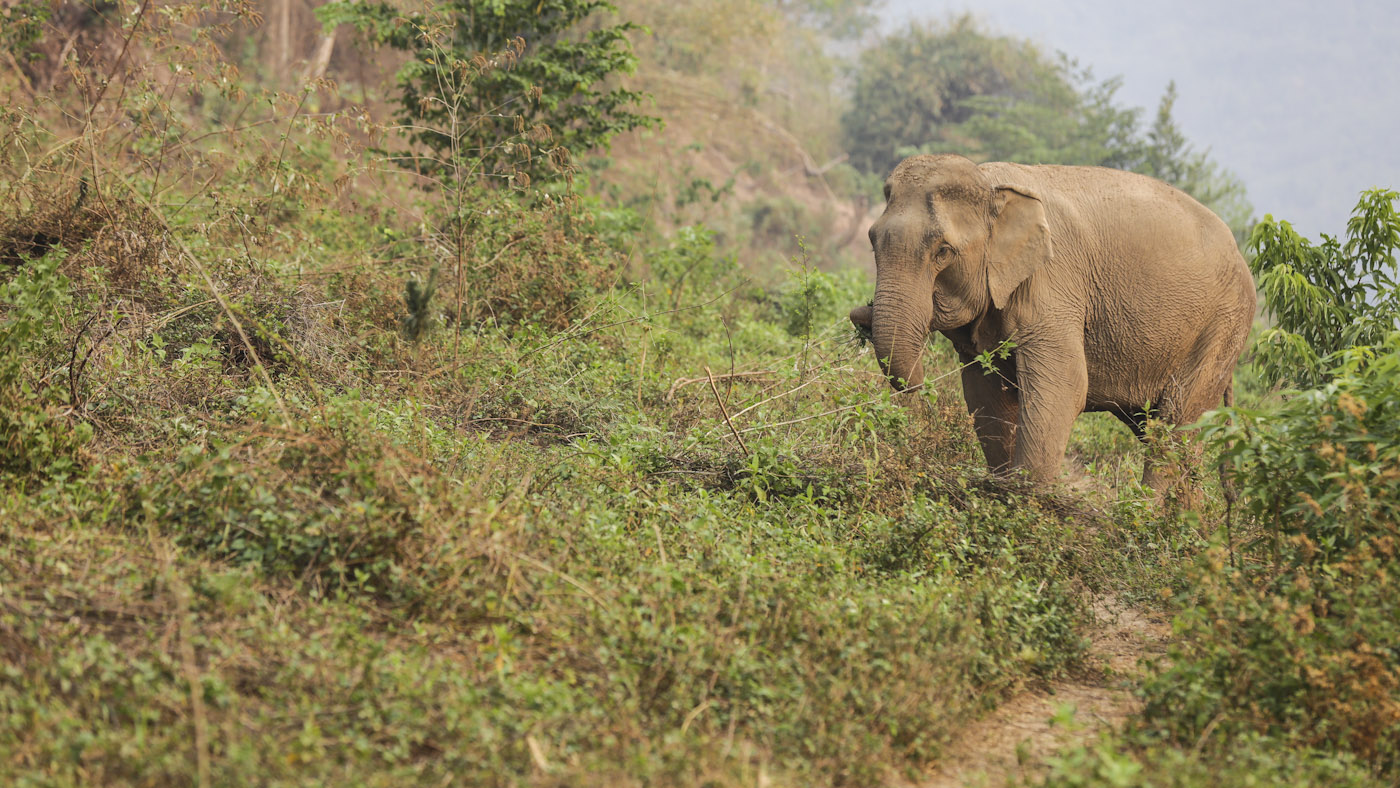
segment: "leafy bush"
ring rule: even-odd
[[[1268,412],[1233,410],[1233,422],[1219,421],[1206,431],[1241,488],[1247,509],[1261,529],[1237,557],[1223,548],[1213,551],[1194,579],[1192,597],[1180,616],[1184,638],[1171,667],[1147,685],[1147,721],[1186,743],[1215,728],[1222,736],[1249,729],[1311,746],[1350,752],[1390,775],[1400,766],[1400,620],[1393,604],[1400,593],[1400,333],[1393,333],[1378,347],[1326,372],[1333,381],[1320,389],[1299,394]]]
[[[1254,363],[1269,381],[1283,385],[1312,386],[1325,382],[1344,356],[1372,354],[1387,334],[1400,326],[1400,273],[1395,255],[1400,248],[1400,215],[1394,204],[1400,195],[1386,188],[1364,191],[1347,225],[1346,241],[1325,234],[1317,245],[1298,235],[1289,223],[1266,216],[1254,230],[1248,244],[1256,254],[1251,263],[1268,311],[1277,324],[1263,331],[1255,345]]]
[[[667,245],[652,252],[647,259],[650,270],[650,279],[664,286],[673,306],[679,306],[682,297],[686,292],[703,294],[712,292],[736,272],[738,267],[734,257],[719,254],[716,249],[715,233],[702,224],[677,229]]]
[[[469,250],[465,265],[460,267],[460,301],[449,306],[462,308],[459,319],[467,325],[490,321],[503,325],[530,323],[558,331],[580,316],[579,307],[594,294],[616,283],[622,259],[619,251],[608,246],[599,235],[597,222],[577,200],[546,195],[524,196],[498,190],[472,189],[473,212],[467,223],[471,233],[463,239]],[[447,307],[450,297],[444,292],[438,299]]]
[[[1289,786],[1293,788],[1381,788],[1385,785],[1352,757],[1331,751],[1300,748],[1289,743],[1254,734],[1241,735],[1225,741],[1202,742],[1190,751],[1163,746],[1152,739],[1131,734],[1124,736],[1106,736],[1091,745],[1073,749],[1050,760],[1050,772],[1042,784],[1044,788],[1216,788],[1220,786]]]
[[[473,597],[461,574],[488,551],[457,491],[427,464],[367,428],[373,420],[364,405],[333,401],[324,405],[319,423],[302,428],[249,425],[228,435],[175,426],[184,446],[171,460],[157,454],[135,464],[124,484],[126,516],[133,521],[157,524],[176,543],[232,565],[252,567],[264,576],[302,582],[315,597],[329,592],[373,597],[393,604],[417,606],[431,598],[440,611],[452,607],[469,619],[485,600]],[[456,589],[439,585],[448,575],[459,578]]]
[[[837,273],[828,273],[811,268],[809,261],[804,259],[801,266],[794,266],[789,269],[789,277],[780,290],[778,296],[778,309],[784,326],[793,337],[813,337],[828,330],[834,325],[843,331],[851,325],[845,319],[850,306],[860,300],[862,279],[848,269]]]
[[[66,255],[59,251],[22,265],[12,279],[0,285],[0,473],[24,479],[63,475],[75,470],[79,462],[79,451],[93,433],[89,424],[73,422],[66,414],[69,397],[74,396],[75,376],[79,374],[76,344],[70,358],[62,357],[64,337],[60,329],[73,300],[68,279],[57,270]]]

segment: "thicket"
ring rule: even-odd
[[[1248,513],[1262,530],[1236,556],[1227,555],[1229,569],[1201,579],[1200,597],[1183,616],[1186,637],[1179,663],[1148,687],[1150,721],[1170,710],[1168,728],[1178,736],[1198,735],[1214,719],[1223,736],[1242,728],[1277,734],[1310,746],[1347,751],[1390,775],[1400,764],[1400,619],[1393,615],[1400,567],[1400,386],[1400,332],[1394,323],[1395,251],[1400,245],[1394,192],[1379,190],[1364,194],[1349,224],[1351,238],[1345,246],[1326,238],[1323,247],[1337,265],[1322,265],[1316,250],[1282,226],[1266,222],[1255,234],[1265,307],[1281,321],[1277,333],[1304,328],[1319,344],[1289,343],[1291,348],[1308,351],[1308,360],[1327,359],[1322,387],[1290,394],[1281,405],[1262,412],[1238,411],[1209,433],[1244,494]],[[1296,380],[1297,360],[1261,352],[1261,366],[1271,377]],[[1337,348],[1337,309],[1348,307],[1367,317],[1342,335],[1354,344]],[[1307,288],[1303,277],[1328,276],[1327,286]],[[1357,302],[1368,292],[1387,295],[1367,308]],[[1311,295],[1332,294],[1321,302],[1301,299],[1299,283]],[[1289,287],[1281,283],[1290,262],[1295,266]],[[1278,245],[1280,233],[1293,244]],[[1389,321],[1382,334],[1374,326]]]
[[[1333,378],[1349,359],[1358,362],[1384,352],[1383,343],[1400,325],[1400,274],[1395,255],[1400,246],[1400,215],[1393,206],[1398,194],[1385,188],[1366,191],[1347,225],[1346,239],[1324,234],[1318,244],[1298,236],[1289,223],[1266,216],[1255,229],[1249,241],[1254,255],[1251,264],[1274,324],[1263,331],[1256,344],[1257,365],[1270,383],[1306,387],[1321,385]]]

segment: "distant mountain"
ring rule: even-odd
[[[1182,0],[1168,4],[1123,3],[1119,0],[888,0],[882,13],[885,29],[896,29],[913,17],[939,19],[970,10],[992,30],[1031,39],[1050,51],[1062,51],[1093,69],[1097,77],[1123,76],[1122,101],[1152,111],[1170,79],[1177,82],[1180,96],[1174,112],[1189,139],[1244,179],[1257,212],[1293,222],[1304,234],[1341,234],[1359,192],[1373,186],[1400,187],[1400,4],[1390,0]]]

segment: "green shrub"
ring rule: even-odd
[[[1221,453],[1259,530],[1237,556],[1223,548],[1212,552],[1195,577],[1192,594],[1179,617],[1184,637],[1170,667],[1148,684],[1146,719],[1182,742],[1191,742],[1211,726],[1224,735],[1251,729],[1312,746],[1350,752],[1389,775],[1400,769],[1400,617],[1395,616],[1395,600],[1400,598],[1400,333],[1392,333],[1381,345],[1327,371],[1331,384],[1292,397],[1271,411],[1233,410],[1233,421],[1218,421],[1205,432]]]
[[[319,8],[318,15],[326,24],[353,23],[379,41],[414,55],[399,71],[401,118],[409,140],[432,151],[428,156],[410,154],[404,158],[410,168],[464,183],[484,174],[504,177],[519,185],[554,176],[574,158],[607,143],[619,132],[657,125],[657,119],[633,111],[643,94],[617,85],[614,77],[634,71],[636,63],[627,35],[636,25],[614,22],[607,16],[616,9],[605,0],[499,0],[488,7],[461,0],[439,4],[430,14],[404,13],[389,3],[340,0]]]
[[[1190,751],[1170,747],[1136,736],[1106,736],[1090,745],[1073,749],[1051,759],[1043,788],[1217,788],[1221,786],[1289,786],[1293,788],[1380,788],[1385,784],[1350,756],[1325,750],[1299,748],[1287,742],[1251,733],[1209,743],[1203,741]]]
[[[650,279],[663,286],[671,304],[678,306],[685,293],[700,294],[712,293],[738,271],[737,260],[731,255],[721,255],[716,248],[715,233],[703,225],[694,225],[677,229],[667,245],[652,252],[647,258],[650,269]]]
[[[78,352],[76,345],[70,358],[64,356],[66,337],[62,329],[73,301],[69,279],[57,271],[66,255],[60,250],[21,265],[10,280],[0,285],[0,474],[36,479],[65,475],[75,470],[80,463],[80,450],[93,434],[90,425],[72,419],[70,398],[76,396]]]
[[[1347,225],[1347,240],[1325,235],[1317,245],[1298,235],[1288,222],[1276,221],[1269,215],[1255,227],[1248,244],[1255,253],[1250,265],[1258,279],[1266,309],[1277,324],[1263,331],[1254,345],[1254,364],[1271,384],[1314,386],[1326,381],[1330,372],[1346,353],[1368,353],[1400,324],[1400,273],[1396,255],[1400,247],[1400,213],[1394,205],[1400,194],[1383,188],[1364,191]]]
[[[812,268],[804,256],[801,265],[790,268],[788,280],[779,291],[778,307],[783,325],[793,337],[810,338],[829,331],[834,325],[842,334],[851,326],[846,317],[851,306],[859,302],[862,296],[861,285],[864,278],[849,269],[834,273],[828,273]]]
[[[461,267],[461,320],[468,325],[490,321],[507,326],[529,322],[551,330],[561,330],[581,316],[580,308],[589,298],[617,283],[622,257],[598,235],[595,218],[572,198],[558,199],[546,194],[525,197],[501,190],[470,189],[474,207],[466,242],[470,250],[466,264]],[[445,285],[439,288],[438,303],[455,310],[454,296]]]
[[[376,598],[393,604],[416,606],[435,594],[434,605],[471,617],[485,599],[473,599],[468,581],[442,588],[444,577],[459,577],[490,551],[461,495],[429,465],[368,428],[373,421],[365,407],[333,402],[327,406],[327,419],[304,427],[274,427],[251,423],[226,434],[176,429],[176,439],[186,445],[171,459],[157,453],[136,464],[125,481],[125,516],[134,522],[155,523],[178,544],[232,565],[253,567],[266,577],[303,583],[315,597],[331,592]]]

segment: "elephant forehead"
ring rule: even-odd
[[[955,247],[960,248],[985,235],[987,223],[985,206],[975,201],[968,199],[960,193],[947,194],[935,192],[929,198],[929,212],[933,232]]]
[[[976,165],[964,157],[954,154],[943,154],[939,155],[919,155],[906,159],[899,164],[890,175],[890,181],[896,183],[915,183],[936,180],[959,179],[969,183],[977,182],[982,177]]]

